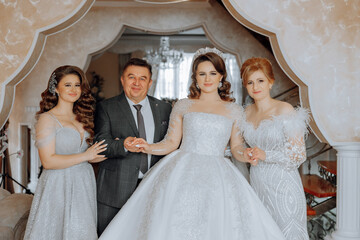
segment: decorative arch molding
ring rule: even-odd
[[[309,93],[311,90],[304,81],[300,78],[298,73],[296,73],[295,67],[291,66],[290,61],[288,61],[286,56],[287,55],[283,54],[281,40],[277,37],[277,33],[275,29],[271,29],[256,21],[243,12],[242,13],[240,8],[235,9],[234,4],[231,0],[222,0],[225,6],[231,15],[240,23],[250,29],[269,38],[274,55],[279,65],[282,69],[293,82],[298,85],[299,89],[300,100],[302,104],[302,106],[311,109],[310,104],[310,94]],[[330,139],[329,137],[325,137],[327,133],[319,126],[318,126],[314,120],[316,119],[316,115],[312,111],[310,112],[311,118],[310,125],[313,131],[313,132],[320,141],[328,143]]]
[[[2,128],[7,120],[10,114],[14,101],[16,85],[20,83],[30,73],[37,63],[43,51],[46,41],[47,37],[58,32],[62,31],[67,28],[70,27],[81,19],[89,10],[96,0],[83,0],[69,15],[45,27],[36,30],[32,44],[25,58],[22,62],[20,66],[1,84],[0,93],[0,128]]]
[[[118,34],[116,37],[94,52],[88,54],[84,68],[87,69],[90,64],[92,57],[102,53],[109,49],[120,39],[126,28],[130,28],[146,32],[150,34],[157,35],[170,35],[175,34],[180,32],[194,29],[198,28],[202,28],[205,33],[205,35],[214,46],[220,50],[224,52],[230,53],[235,56],[239,64],[243,63],[243,58],[241,57],[241,53],[236,51],[236,49],[230,48],[224,45],[221,40],[217,39],[209,29],[206,24],[206,22],[200,22],[195,24],[186,26],[176,29],[154,29],[150,30],[148,28],[134,24],[123,24]]]
[[[274,71],[277,77],[279,93],[294,86],[293,82],[284,74],[271,52],[262,45],[217,2],[211,0],[211,4],[196,8],[181,8],[181,14],[178,14],[179,9],[171,6],[160,8],[156,6],[143,8],[135,7],[93,6],[90,10],[81,20],[61,31],[48,37],[42,51],[41,55],[34,64],[22,83],[16,87],[18,96],[13,105],[14,112],[10,116],[13,127],[23,120],[31,121],[34,116],[25,112],[23,107],[31,107],[38,106],[40,95],[47,83],[48,77],[53,69],[61,65],[67,64],[76,65],[84,69],[88,68],[92,57],[111,47],[121,36],[127,26],[155,34],[170,34],[189,29],[199,27],[203,28],[208,38],[215,46],[224,51],[234,54],[240,64],[246,59],[256,55],[268,58],[273,64]],[[12,144],[16,150],[18,136],[13,136]]]
[[[115,38],[108,42],[107,44],[96,51],[88,54],[87,56],[85,65],[83,69],[88,69],[93,57],[97,55],[105,52],[109,49],[120,39],[126,28],[130,28],[145,32],[150,34],[157,35],[169,35],[176,34],[182,31],[192,30],[193,29],[202,28],[204,32],[207,39],[218,49],[224,52],[230,53],[235,56],[240,68],[244,58],[241,57],[241,53],[236,51],[236,49],[230,48],[224,45],[221,40],[217,39],[209,29],[206,24],[206,22],[200,22],[195,24],[194,24],[175,29],[155,29],[149,30],[149,28],[128,23],[121,26],[121,28],[118,34]],[[149,89],[149,95],[152,91],[152,88]],[[152,86],[157,85],[153,82]]]

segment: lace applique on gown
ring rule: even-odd
[[[293,113],[271,117],[271,119],[263,120],[256,129],[251,123],[244,121],[242,128],[245,140],[250,147],[258,147],[266,152],[266,161],[259,161],[258,166],[252,166],[250,170],[250,182],[255,191],[263,202],[282,231],[288,240],[305,240],[309,239],[307,229],[306,200],[298,168],[306,159],[306,150],[304,142],[304,138],[307,133],[307,127],[309,116],[307,111],[302,108],[298,108]]]
[[[97,239],[96,225],[97,221],[96,208],[96,189],[95,178],[92,166],[88,162],[85,162],[63,169],[50,170],[44,169],[38,181],[31,208],[28,220],[24,239],[39,240],[70,240],[74,239],[81,240],[86,240]],[[50,113],[42,113],[36,125],[36,146],[39,148],[45,147],[50,144],[55,144],[55,148],[56,154],[75,154],[83,152],[89,147],[85,140],[89,135],[86,131],[82,140],[79,132],[72,128],[62,126],[60,122]]]
[[[172,111],[170,125],[166,138],[154,146],[160,152],[175,146],[175,150],[162,159],[148,172],[135,192],[108,226],[100,237],[101,240],[117,239],[138,240],[235,240],[284,239],[281,232],[244,177],[228,159],[224,157],[224,152],[230,138],[233,127],[237,127],[243,112],[241,107],[232,103],[228,103],[223,115],[199,112],[191,112],[193,100],[184,99],[177,102]],[[176,144],[181,141],[180,149],[176,149]]]

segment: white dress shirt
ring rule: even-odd
[[[138,103],[138,104],[142,105],[141,112],[142,116],[143,114],[145,128],[146,136],[146,141],[150,144],[154,143],[153,142],[154,138],[155,125],[153,115],[149,101],[147,95],[142,101]],[[128,102],[135,121],[137,127],[138,127],[137,118],[137,111],[134,106],[134,105],[138,105],[133,102],[125,95]],[[151,161],[151,154],[147,154],[148,158],[148,167],[150,167]],[[139,178],[143,178],[143,173],[139,170]]]

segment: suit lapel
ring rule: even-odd
[[[153,142],[155,143],[160,141],[160,133],[161,121],[160,116],[159,107],[157,103],[155,103],[154,99],[150,97],[148,97],[151,108],[153,115],[155,128],[154,131],[154,135]]]
[[[139,137],[138,129],[137,129],[135,120],[134,119],[132,112],[130,108],[130,106],[126,98],[124,93],[122,93],[119,97],[119,108],[122,113],[122,114],[127,120],[132,129],[135,134],[136,137]]]

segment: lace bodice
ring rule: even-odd
[[[232,120],[227,118],[220,115],[197,112],[191,112],[184,115],[183,124],[183,138],[182,143],[180,149],[185,151],[192,152],[196,152],[200,154],[218,156],[223,156],[228,142],[231,134],[232,124],[233,124]]]
[[[307,125],[309,120],[309,116],[306,109],[302,108],[297,108],[295,111],[289,114],[274,116],[271,119],[263,120],[257,128],[256,128],[250,123],[245,120],[241,126],[245,140],[251,148],[256,146],[266,152],[266,159],[264,162],[260,161],[259,164],[272,164],[276,163],[289,170],[298,168],[306,159],[306,150],[304,142],[304,135],[307,134]]]
[[[164,139],[160,142],[156,144],[152,144],[153,148],[153,153],[166,154],[176,149],[179,145],[181,141],[180,149],[187,151],[202,153],[208,155],[224,156],[225,149],[230,140],[231,146],[243,146],[243,141],[240,132],[239,126],[243,118],[243,111],[242,107],[234,103],[224,103],[221,109],[214,109],[214,113],[209,113],[201,112],[201,109],[197,109],[195,105],[196,100],[186,99],[182,99],[176,103],[171,113],[168,131]]]

